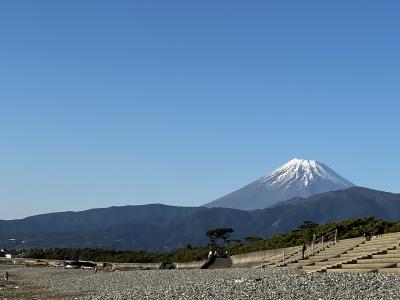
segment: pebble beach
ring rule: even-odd
[[[343,274],[322,273],[318,274],[307,274],[300,270],[284,269],[239,268],[235,269],[200,270],[151,270],[106,272],[100,271],[96,273],[92,270],[68,270],[61,268],[9,266],[2,265],[0,269],[3,274],[7,269],[11,275],[10,282],[6,283],[2,280],[0,284],[0,299],[84,299],[101,300],[108,299],[112,300],[141,299],[238,299],[314,299],[400,299],[400,276],[396,274],[365,273]]]

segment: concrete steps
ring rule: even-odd
[[[375,251],[357,252],[356,253],[350,252],[342,255],[338,258],[347,259],[358,259],[372,257],[372,255],[387,253],[383,250],[379,251]]]
[[[273,267],[279,266],[283,266],[287,264],[289,262],[294,262],[300,259],[301,251],[301,250],[300,246],[296,246],[289,250],[285,250],[284,255],[285,253],[284,260],[283,257],[283,253],[284,249],[283,248],[282,252],[272,256],[264,258],[262,262],[262,267],[267,266],[275,266]]]
[[[374,269],[329,269],[325,271],[328,273],[366,273],[375,272],[378,270]]]
[[[285,257],[285,261],[282,260],[272,265],[276,267],[281,267],[286,266],[290,264],[293,264],[298,262],[301,261],[301,257],[298,256],[300,255],[294,255],[294,256],[286,258]]]
[[[336,244],[332,244],[328,247],[313,256],[311,256],[304,260],[299,260],[296,262],[287,265],[290,267],[297,268],[309,267],[314,265],[320,262],[326,261],[330,259],[335,258],[361,244],[366,240],[363,238],[353,238],[351,239],[339,240]]]
[[[400,256],[400,249],[398,248],[394,249],[392,249],[388,250],[388,253],[391,254],[399,254]]]
[[[319,254],[315,256],[312,256],[308,258],[311,261],[319,261],[324,259],[328,259],[333,257],[335,256],[339,256],[340,252],[342,252],[342,253],[347,251],[348,249],[347,250],[343,250],[343,252],[342,251],[338,252],[323,253]]]
[[[400,273],[400,267],[391,267],[387,268],[384,268],[378,269],[378,273]]]
[[[351,264],[343,264],[341,265],[341,269],[377,269],[375,270],[382,268],[396,267],[398,265],[395,263],[362,263],[364,264],[357,263],[353,263]]]
[[[383,256],[381,255],[385,255],[385,257],[390,258],[399,258],[400,256],[400,254],[394,254],[389,252],[390,250],[385,254],[377,254],[372,255],[372,258],[380,258]]]
[[[335,252],[328,252],[315,261],[310,265],[305,265],[302,267],[305,272],[383,272],[399,272],[400,266],[400,233],[396,233],[394,234],[388,234],[380,236],[360,244],[350,250],[335,256],[336,257],[327,257],[327,254],[331,255]]]
[[[337,256],[341,253],[347,251],[357,245],[365,239],[361,238],[354,238],[350,239],[347,239],[336,242],[332,241],[327,242],[324,246],[324,249],[318,248],[314,250],[314,256],[310,256],[311,248],[309,245],[307,249],[305,255],[310,257],[303,260],[301,257],[301,249],[299,246],[298,250],[291,253],[287,253],[284,261],[282,257],[276,256],[279,258],[273,259],[266,259],[262,265],[268,265],[276,267],[289,266],[289,267],[300,268],[305,265],[309,265],[314,263],[316,261],[327,259],[334,256]]]
[[[397,245],[382,245],[384,246],[374,247],[361,247],[353,249],[354,250],[350,253],[356,253],[371,252],[378,251],[378,252],[383,250],[387,251],[388,250],[395,249]]]
[[[394,267],[398,264],[392,263],[372,263],[366,264],[368,263],[362,264],[355,263],[353,264],[343,264],[338,268],[327,269],[326,272],[331,273],[337,273],[354,272],[358,273],[373,272],[380,272],[378,271],[384,272],[386,272],[382,270],[399,269],[400,271],[400,268],[396,268]]]
[[[334,261],[328,260],[330,261],[318,262],[313,266],[318,267],[322,267],[335,266],[348,263],[354,263],[358,261],[356,260],[340,260]]]
[[[297,262],[295,262],[289,265],[289,267],[294,268],[302,268],[303,266],[307,266],[311,264],[312,264],[314,263],[307,260],[300,260]]]
[[[396,264],[400,263],[400,257],[393,258],[391,257],[386,257],[386,255],[381,255],[384,257],[373,257],[369,259],[363,259],[357,260],[357,264],[361,264],[376,263],[392,263]],[[380,255],[375,255],[378,256]]]

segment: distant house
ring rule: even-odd
[[[11,254],[5,254],[5,258],[9,259],[13,259],[15,257]]]

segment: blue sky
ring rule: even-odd
[[[0,189],[0,218],[22,217],[38,213],[132,204],[157,203],[193,206],[211,201],[256,179],[294,157],[320,160],[348,179],[359,185],[399,193],[400,187],[398,178],[400,145],[400,22],[398,1],[99,1],[5,1],[0,4]]]

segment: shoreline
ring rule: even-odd
[[[132,299],[139,300],[143,299],[160,300],[168,299],[193,300],[207,299],[226,300],[251,299],[276,299],[285,300],[298,299],[302,300],[321,299],[325,300],[348,299],[360,300],[371,299],[400,299],[399,274],[367,273],[316,273],[308,274],[300,270],[284,268],[242,268],[201,270],[197,269],[187,270],[144,270],[107,272],[101,271],[96,273],[92,270],[68,269],[44,267],[7,266],[1,264],[0,270],[1,274],[7,269],[10,274],[11,283],[5,288],[0,288],[0,299],[5,300],[18,299],[36,300],[40,299],[61,300],[67,299],[82,300],[125,300]]]

